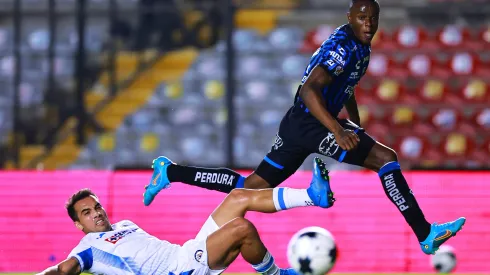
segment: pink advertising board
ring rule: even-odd
[[[65,200],[74,192],[83,187],[91,188],[98,194],[113,222],[125,219],[132,220],[148,232],[162,239],[181,244],[194,237],[208,216],[223,198],[225,194],[174,183],[171,188],[162,192],[150,207],[144,207],[142,203],[143,186],[149,181],[150,172],[120,172],[59,171],[55,172],[0,172],[0,272],[34,272],[39,271],[64,259],[83,235],[73,225],[64,208]],[[303,208],[271,214],[249,213],[246,217],[255,223],[264,242],[281,267],[287,266],[286,249],[290,237],[301,228],[314,225],[326,228],[335,236],[339,250],[339,258],[333,272],[376,273],[432,272],[429,262],[430,258],[421,252],[415,237],[397,210],[386,197],[376,173],[364,172],[339,172],[331,174],[332,184],[337,200],[336,205],[331,209]],[[457,273],[487,273],[490,269],[490,232],[488,228],[490,217],[490,173],[476,172],[406,172],[406,177],[429,221],[444,222],[464,215],[468,220],[463,231],[448,243],[456,249],[458,260]],[[298,172],[281,186],[305,188],[311,179],[311,172]],[[226,272],[254,272],[248,264],[239,258]]]

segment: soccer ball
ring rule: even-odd
[[[435,254],[431,256],[431,264],[435,271],[439,273],[449,273],[453,271],[457,263],[456,256],[452,247],[448,245],[441,245],[439,249]]]
[[[335,240],[330,232],[323,228],[314,226],[305,228],[297,232],[291,239],[288,245],[287,254],[289,265],[298,272],[304,275],[323,275],[329,272],[333,267],[337,258],[337,248]]]

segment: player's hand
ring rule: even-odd
[[[358,136],[354,131],[347,129],[342,129],[342,130],[334,134],[337,144],[344,150],[349,150],[347,151],[354,149],[358,144],[360,140]]]

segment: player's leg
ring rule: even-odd
[[[317,206],[324,208],[328,208],[332,206],[335,200],[330,185],[328,172],[325,168],[325,164],[320,158],[315,158],[314,163],[312,179],[310,185],[307,189],[299,189],[283,187],[278,187],[271,189],[261,189],[257,190],[249,189],[236,189],[232,191],[214,211],[211,215],[218,226],[223,225],[237,217],[244,217],[247,211],[252,211],[266,213],[271,213],[296,207]]]
[[[309,189],[280,188],[255,190],[249,189],[234,189],[215,210],[207,222],[215,222],[214,228],[220,228],[209,235],[206,241],[206,247],[208,255],[208,263],[211,269],[219,270],[225,268],[241,253],[242,257],[250,263],[259,273],[272,274],[277,274],[280,270],[275,266],[273,257],[268,253],[252,223],[243,218],[248,211],[253,211],[265,213],[271,213],[296,207],[317,206],[325,208],[331,207],[335,201],[329,183],[328,172],[325,168],[325,164],[319,158],[315,159],[313,176]],[[199,232],[198,238],[204,237]]]
[[[178,165],[172,162],[167,158],[162,156],[153,161],[153,165],[154,171],[149,185],[145,188],[144,199],[144,204],[149,205],[157,194],[163,189],[168,187],[170,183],[175,181],[212,190],[215,190],[227,193],[236,188],[258,189],[274,187],[285,181],[289,177],[299,168],[310,152],[290,141],[284,141],[278,136],[271,150],[253,173],[246,178],[227,168],[222,168],[216,169]]]
[[[387,196],[394,203],[401,213],[416,235],[425,253],[434,253],[439,246],[458,231],[464,223],[464,219],[459,219],[454,222],[442,225],[436,229],[428,223],[411,190],[401,171],[395,151],[377,142],[362,129],[351,121],[343,119],[338,121],[344,128],[353,130],[359,136],[360,140],[357,147],[350,151],[342,150],[335,141],[333,134],[326,127],[319,126],[317,132],[311,131],[308,134],[311,141],[311,146],[318,146],[318,153],[322,154],[342,162],[367,168],[372,170],[378,173]],[[446,234],[446,229],[450,230],[451,234]],[[436,242],[426,241],[436,239]]]
[[[431,225],[426,219],[421,209],[416,200],[414,195],[402,173],[398,161],[396,152],[392,149],[376,141],[371,137],[361,128],[348,120],[341,120],[340,122],[343,127],[355,131],[361,140],[356,148],[348,152],[336,147],[337,145],[330,143],[331,147],[329,152],[336,152],[331,156],[341,162],[364,167],[372,170],[378,173],[385,192],[387,196],[398,209],[414,232],[422,246],[422,250],[428,254],[434,253],[440,245],[460,230],[465,221],[463,217],[453,222],[445,224],[439,226],[435,224]],[[446,229],[450,230],[451,234],[446,234]]]
[[[396,206],[402,214],[416,235],[419,242],[424,253],[429,254],[433,254],[439,247],[442,244],[457,233],[461,229],[465,222],[465,218],[460,218],[452,222],[439,225],[435,223],[431,225],[426,219],[419,205],[402,172],[398,161],[396,152],[392,149],[378,142],[377,141],[370,151],[362,166],[377,172],[382,182],[382,185],[387,196]]]
[[[208,265],[211,270],[222,270],[226,268],[240,255],[259,273],[270,275],[289,274],[297,274],[291,270],[281,270],[275,263],[273,256],[270,254],[260,238],[256,228],[251,222],[244,218],[236,218],[224,225],[207,237],[206,242],[206,247],[208,259]]]
[[[363,165],[364,167],[372,170],[378,173],[384,190],[387,196],[395,205],[402,214],[407,222],[413,230],[419,241],[423,241],[428,235],[430,231],[430,224],[426,219],[409,186],[401,171],[396,152],[390,148],[378,142],[377,141],[370,151]]]

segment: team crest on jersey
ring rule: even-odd
[[[201,259],[203,254],[203,250],[198,250],[196,251],[194,256],[196,261],[199,262],[200,262]]]
[[[334,72],[335,75],[338,76],[343,73],[343,68],[341,66],[337,66]]]

